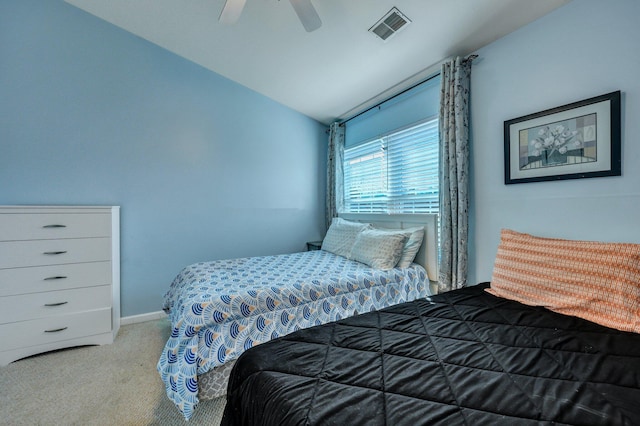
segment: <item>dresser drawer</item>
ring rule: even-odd
[[[111,217],[110,213],[100,214],[74,213],[46,213],[16,214],[6,213],[0,215],[0,241],[49,239],[95,237],[111,237]]]
[[[70,289],[81,287],[88,287],[112,284],[112,265],[110,261],[94,262],[21,268],[0,269],[0,297],[4,296]]]
[[[0,351],[5,351],[78,338],[103,333],[111,332],[111,308],[98,310],[44,318],[0,325],[0,336],[3,336],[0,346]]]
[[[110,308],[112,299],[111,286],[104,286],[74,289],[4,297],[0,297],[0,324],[23,321],[31,319],[42,318],[104,308]]]
[[[87,238],[82,239],[45,240],[0,242],[0,269],[8,268],[38,266],[110,260],[111,256],[111,238]]]

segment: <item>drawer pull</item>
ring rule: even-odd
[[[56,280],[65,279],[68,277],[66,276],[54,276],[50,277],[44,278],[45,282],[47,280]]]
[[[51,333],[60,332],[65,330],[69,327],[63,327],[61,328],[48,330],[44,330],[45,333]]]
[[[65,302],[51,303],[44,304],[45,307],[54,307],[64,305],[68,303],[67,301],[63,301]]]
[[[42,254],[49,255],[58,255],[67,253],[67,251],[48,251],[50,252],[45,252]]]
[[[66,228],[66,225],[58,224],[52,224],[48,225],[44,225],[43,228]]]

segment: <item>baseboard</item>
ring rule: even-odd
[[[165,318],[168,316],[164,311],[158,311],[154,312],[124,317],[121,317],[120,322],[121,325],[125,325],[144,322]]]

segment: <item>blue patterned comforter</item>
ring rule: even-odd
[[[248,348],[300,329],[341,319],[346,317],[427,296],[429,286],[426,271],[416,263],[407,269],[375,270],[366,265],[322,250],[291,254],[196,263],[184,268],[174,280],[165,296],[164,310],[168,312],[173,329],[156,368],[166,385],[167,394],[188,420],[198,402],[198,389],[197,376],[236,358]]]

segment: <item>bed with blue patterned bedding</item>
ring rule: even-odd
[[[289,254],[196,263],[183,269],[174,280],[165,296],[165,308],[172,325],[172,331],[158,363],[157,368],[166,386],[167,394],[188,420],[198,402],[198,376],[234,360],[249,348],[295,331],[427,296],[429,291],[427,273],[423,267],[414,263],[408,268],[397,268],[385,271],[370,268],[366,265],[322,250]]]

